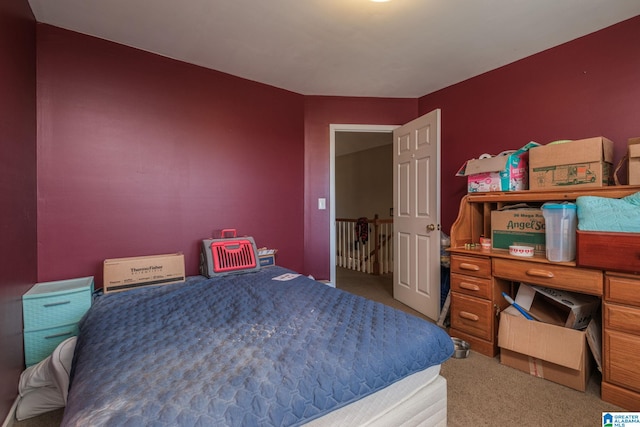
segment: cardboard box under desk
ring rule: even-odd
[[[599,187],[613,185],[613,167],[614,149],[613,142],[603,137],[591,138],[543,146],[532,148],[529,152],[529,190],[550,189],[558,189],[568,187]]]
[[[103,290],[105,293],[121,291],[152,285],[170,284],[185,281],[185,274],[184,255],[180,253],[171,254],[111,259],[105,259],[103,273],[104,277]]]
[[[558,383],[579,391],[585,391],[588,382],[593,370],[593,360],[587,342],[586,332],[526,319],[509,313],[510,307],[500,313],[498,341],[501,364],[520,370],[534,376]]]
[[[546,323],[573,329],[583,329],[587,327],[591,321],[597,314],[601,303],[599,298],[594,296],[539,286],[532,286],[522,282],[519,286],[515,301],[537,319]]]

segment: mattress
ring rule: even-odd
[[[399,427],[422,426],[438,427],[447,425],[447,393],[446,380],[439,374],[441,365],[437,365],[409,376],[381,390],[362,399],[327,414],[306,424],[305,427],[386,427],[390,426]]]
[[[321,418],[422,372],[434,382],[433,388],[443,387],[443,379],[437,375],[437,367],[453,353],[453,345],[448,335],[436,325],[387,306],[332,288],[280,267],[272,267],[254,272],[213,278],[191,277],[184,283],[132,290],[98,297],[79,325],[79,333],[71,376],[71,384],[62,426],[94,425],[256,425],[296,426]]]

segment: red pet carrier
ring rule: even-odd
[[[216,276],[253,271],[260,269],[260,265],[257,261],[257,252],[256,245],[253,238],[248,236],[236,238],[236,229],[225,229],[220,232],[220,238],[212,239],[206,239],[202,241],[200,265],[200,273],[205,276],[210,278]]]

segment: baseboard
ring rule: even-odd
[[[13,427],[14,423],[16,422],[16,418],[15,418],[17,406],[19,398],[19,396],[17,396],[9,412],[2,425],[2,427]]]

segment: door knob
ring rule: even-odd
[[[434,231],[436,228],[435,224],[430,224],[426,226],[426,228],[427,232]]]

